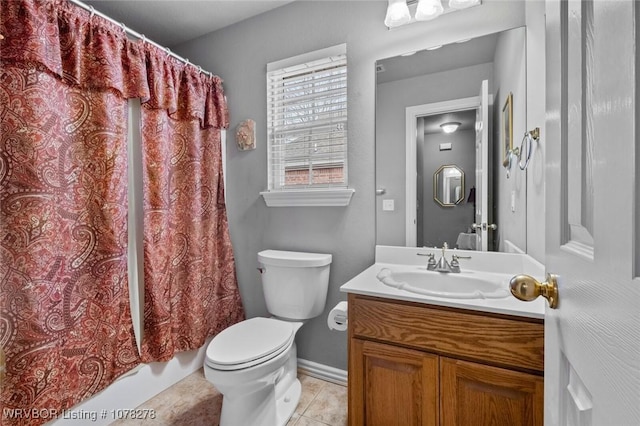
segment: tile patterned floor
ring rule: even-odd
[[[201,369],[149,400],[138,408],[155,410],[156,417],[154,420],[138,421],[131,420],[114,422],[111,426],[136,426],[140,425],[183,426],[210,426],[219,424],[220,410],[222,402],[222,395],[205,378]],[[301,373],[299,377],[302,384],[302,395],[296,411],[286,426],[345,426],[347,422],[347,392],[346,387],[321,380]]]

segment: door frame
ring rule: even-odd
[[[405,112],[406,121],[405,132],[405,150],[406,154],[405,175],[405,246],[410,247],[416,247],[417,243],[417,169],[417,149],[416,145],[417,133],[417,118],[426,116],[474,109],[479,108],[481,101],[480,96],[474,96],[472,97],[462,98],[446,101],[406,107]],[[489,105],[492,105],[492,96],[490,93],[489,98]]]

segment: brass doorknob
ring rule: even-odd
[[[541,283],[531,276],[522,274],[514,276],[510,281],[510,288],[512,295],[521,300],[526,301],[534,301],[539,295],[547,299],[550,308],[556,309],[558,304],[558,297],[557,276],[553,274],[547,274],[547,278],[545,282]]]

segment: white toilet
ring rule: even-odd
[[[215,336],[207,348],[204,366],[205,376],[223,396],[222,412],[220,426],[284,426],[295,410],[300,398],[301,385],[297,377],[297,357],[294,339],[297,331],[306,320],[320,315],[324,310],[328,286],[331,255],[311,253],[266,250],[258,253],[264,294],[268,311],[274,316],[269,318],[259,317],[249,319],[233,325]]]

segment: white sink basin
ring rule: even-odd
[[[467,272],[445,274],[420,268],[409,270],[394,270],[383,267],[377,275],[377,279],[387,286],[414,293],[435,297],[465,299],[501,299],[509,296],[508,285],[509,277],[498,274],[471,271]]]

